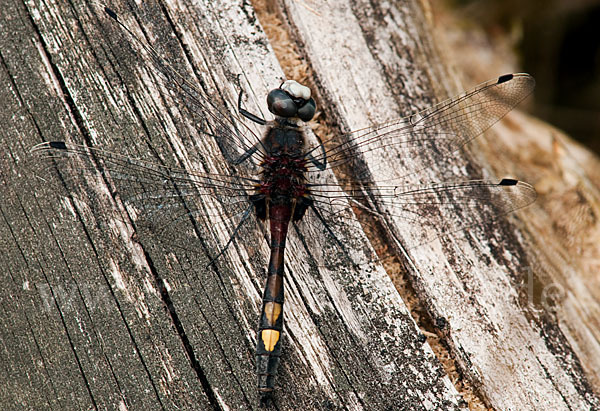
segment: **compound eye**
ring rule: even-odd
[[[284,91],[280,89],[275,89],[270,91],[267,97],[267,103],[269,111],[278,116],[285,117],[294,117],[297,113],[297,109],[296,105],[291,97]]]
[[[313,98],[310,98],[305,104],[298,109],[298,116],[301,120],[306,121],[308,121],[312,119],[315,113],[316,108],[316,104]]]

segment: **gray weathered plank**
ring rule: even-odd
[[[600,268],[600,248],[598,247],[600,228],[600,181],[600,158],[554,127],[524,114],[516,112],[493,129],[493,138],[479,140],[478,146],[494,170],[518,170],[518,175],[535,184],[539,196],[535,206],[523,210],[524,221],[532,234],[535,269],[529,271],[523,280],[523,305],[530,306],[534,321],[547,321],[547,313],[552,315],[578,358],[593,388],[598,392],[600,383],[600,327],[597,320],[600,316],[600,288],[596,279]],[[459,24],[436,24],[436,31],[440,32],[436,37],[453,62],[459,66],[458,73],[475,78],[495,67],[502,67],[515,60],[510,54],[508,44],[503,42],[495,43],[492,49],[471,39],[483,30],[475,24],[470,30],[458,29]]]
[[[4,36],[1,44],[2,114],[2,236],[5,292],[2,297],[1,329],[5,370],[0,385],[2,408],[245,409],[256,408],[254,362],[255,329],[268,252],[265,230],[254,223],[212,268],[205,265],[232,233],[215,230],[213,220],[200,227],[203,248],[189,252],[136,232],[135,215],[121,203],[125,193],[113,192],[111,182],[91,172],[60,186],[34,179],[28,149],[43,140],[63,140],[100,146],[136,157],[225,173],[230,172],[216,144],[196,130],[197,118],[171,98],[158,76],[139,59],[98,5],[81,2],[50,4],[28,1],[8,4],[0,10]],[[289,243],[285,337],[277,400],[279,409],[388,409],[392,408],[459,409],[461,401],[381,267],[371,264],[371,253],[355,222],[331,239],[325,229],[310,221],[291,231]],[[139,8],[116,2],[110,4],[136,32],[161,44],[160,51],[195,82],[200,77],[208,90],[220,89],[214,99],[236,101],[238,74],[252,110],[265,113],[264,94],[279,83],[282,74],[250,7],[240,2],[144,3]]]
[[[82,204],[64,194],[57,196],[54,188],[34,180],[26,167],[29,147],[43,140],[73,138],[92,129],[102,135],[122,121],[121,108],[108,99],[111,86],[102,75],[101,63],[107,63],[99,41],[94,42],[96,49],[90,48],[88,38],[102,38],[100,25],[86,7],[71,8],[66,3],[56,6],[11,2],[2,8],[3,41],[2,48],[3,137],[2,172],[3,178],[2,227],[4,279],[2,337],[6,359],[2,361],[8,372],[2,372],[2,409],[173,408],[190,403],[209,404],[181,346],[181,340],[171,329],[172,325],[165,313],[154,279],[139,249],[129,238],[130,230],[114,219],[115,207],[106,204],[111,201],[108,195],[102,204]],[[99,50],[101,54],[96,60],[91,53]]]
[[[488,405],[498,409],[593,409],[599,404],[578,359],[577,345],[569,345],[573,334],[549,316],[540,316],[525,298],[534,278],[546,278],[551,265],[536,253],[534,242],[516,217],[511,217],[484,231],[476,230],[414,248],[409,239],[422,228],[403,221],[393,221],[389,227],[398,253],[406,262],[409,278],[433,318],[446,324],[442,332],[464,374],[477,386]],[[417,111],[448,96],[448,90],[457,91],[437,56],[424,13],[418,2],[393,3],[357,1],[313,4],[312,10],[295,1],[281,1],[282,7],[292,30],[312,68],[327,114],[348,131]],[[466,153],[458,153],[450,161],[433,165],[432,171],[443,180],[448,170],[459,173],[459,180],[466,169],[481,170],[482,166]],[[589,325],[571,316],[579,334],[585,333]],[[390,169],[408,162],[419,170],[418,157],[389,165]],[[376,161],[368,163],[376,181],[381,165]],[[590,334],[585,343],[596,351],[598,344]],[[398,169],[398,175],[403,177],[407,172]],[[585,308],[571,299],[569,303]],[[505,73],[489,73],[491,77]],[[390,149],[390,159],[396,154]]]

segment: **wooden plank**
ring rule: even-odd
[[[552,277],[548,271],[553,265],[538,254],[533,243],[522,223],[511,217],[482,232],[478,230],[416,247],[409,240],[418,236],[421,227],[396,220],[389,226],[393,245],[405,262],[410,280],[429,312],[431,320],[442,325],[441,333],[463,372],[479,390],[486,402],[496,409],[590,409],[598,407],[598,399],[591,388],[577,355],[578,345],[571,346],[572,335],[585,333],[588,325],[570,316],[581,331],[574,333],[549,316],[540,316],[526,298],[536,279]],[[448,90],[456,90],[437,54],[425,14],[417,2],[394,4],[387,2],[319,2],[319,6],[310,9],[295,1],[281,1],[281,8],[314,73],[314,81],[321,86],[321,103],[327,114],[346,130],[358,129],[427,107],[433,102],[448,97]],[[464,179],[464,170],[481,170],[482,166],[467,153],[458,153],[449,161],[433,162],[431,170],[443,181],[449,169]],[[413,158],[389,164],[389,168],[406,164],[420,170],[419,158]],[[377,158],[367,160],[375,181],[382,170]],[[581,354],[583,358],[596,351],[598,344],[587,337],[586,344],[594,350]],[[398,176],[406,175],[406,170],[399,169]],[[389,159],[397,154],[390,149]]]
[[[256,378],[253,367],[256,326],[268,252],[265,230],[256,225],[244,230],[243,234],[211,268],[206,263],[230,238],[233,226],[222,232],[212,219],[199,226],[199,248],[190,253],[137,231],[136,215],[122,201],[127,193],[113,192],[114,182],[91,170],[63,183],[55,176],[49,185],[31,174],[38,169],[27,152],[35,144],[48,139],[84,143],[155,161],[224,173],[231,172],[216,143],[199,132],[199,118],[173,99],[159,77],[139,57],[96,3],[74,2],[48,5],[29,1],[2,8],[0,19],[13,37],[2,43],[2,138],[2,238],[5,292],[2,297],[2,350],[5,369],[0,384],[2,408],[256,409]],[[426,343],[383,269],[371,263],[373,254],[355,222],[336,232],[337,243],[314,218],[292,230],[289,241],[285,336],[277,399],[278,409],[388,409],[393,408],[460,409],[462,402]],[[210,91],[219,105],[225,99],[234,112],[239,74],[250,110],[267,114],[263,96],[284,77],[250,7],[236,2],[173,2],[144,2],[139,8],[116,2],[110,4],[134,31],[160,45],[159,51],[187,76]],[[206,203],[219,207],[219,203],[205,198]]]
[[[188,403],[209,404],[181,346],[181,339],[171,331],[172,324],[166,316],[153,276],[139,248],[128,238],[131,232],[114,217],[118,212],[107,194],[102,203],[82,204],[75,195],[55,192],[54,188],[35,180],[27,166],[29,147],[43,140],[74,138],[91,130],[103,135],[119,121],[122,108],[107,93],[111,88],[102,76],[101,63],[107,64],[104,54],[94,59],[92,52],[101,49],[102,43],[96,40],[91,48],[88,38],[102,39],[101,27],[89,8],[82,6],[72,10],[67,3],[50,7],[29,2],[10,4],[3,8],[1,20],[11,35],[2,45],[3,141],[3,227],[5,282],[10,288],[3,296],[2,335],[15,337],[3,340],[7,361],[2,360],[8,372],[2,373],[2,408],[46,409],[51,408],[173,408]]]
[[[536,268],[528,273],[523,285],[524,303],[535,313],[552,313],[564,337],[569,341],[593,388],[598,393],[600,382],[600,328],[597,320],[600,316],[600,288],[595,278],[599,269],[600,251],[598,247],[600,190],[600,161],[596,155],[553,126],[519,113],[515,114],[494,128],[494,138],[481,140],[479,146],[494,170],[518,170],[518,175],[535,184],[539,196],[535,206],[524,210],[524,219],[535,243],[532,249]],[[491,67],[500,67],[513,58],[507,57],[506,44],[494,43],[494,48],[481,53],[481,44],[472,42],[473,32],[460,29],[458,36],[452,36],[459,24],[436,24],[441,49],[448,51],[451,60],[461,67],[457,72],[476,77]],[[474,24],[471,29],[476,33],[483,30]],[[464,53],[473,57],[465,60]],[[445,15],[451,21],[455,16]],[[454,51],[461,51],[457,57]]]

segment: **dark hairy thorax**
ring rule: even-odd
[[[292,221],[299,221],[303,216],[311,203],[310,193],[305,176],[307,161],[305,154],[305,135],[296,123],[287,119],[278,117],[267,131],[263,140],[263,148],[266,154],[261,166],[261,181],[251,199],[254,204],[256,213],[259,219],[264,220],[278,217],[272,214],[273,208],[292,207],[291,216]]]

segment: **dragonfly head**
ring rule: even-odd
[[[267,102],[269,111],[278,116],[288,118],[297,117],[304,121],[308,121],[312,119],[315,113],[316,105],[314,99],[310,97],[311,93],[310,89],[293,80],[287,80],[281,84],[279,88],[270,91],[267,97]]]

